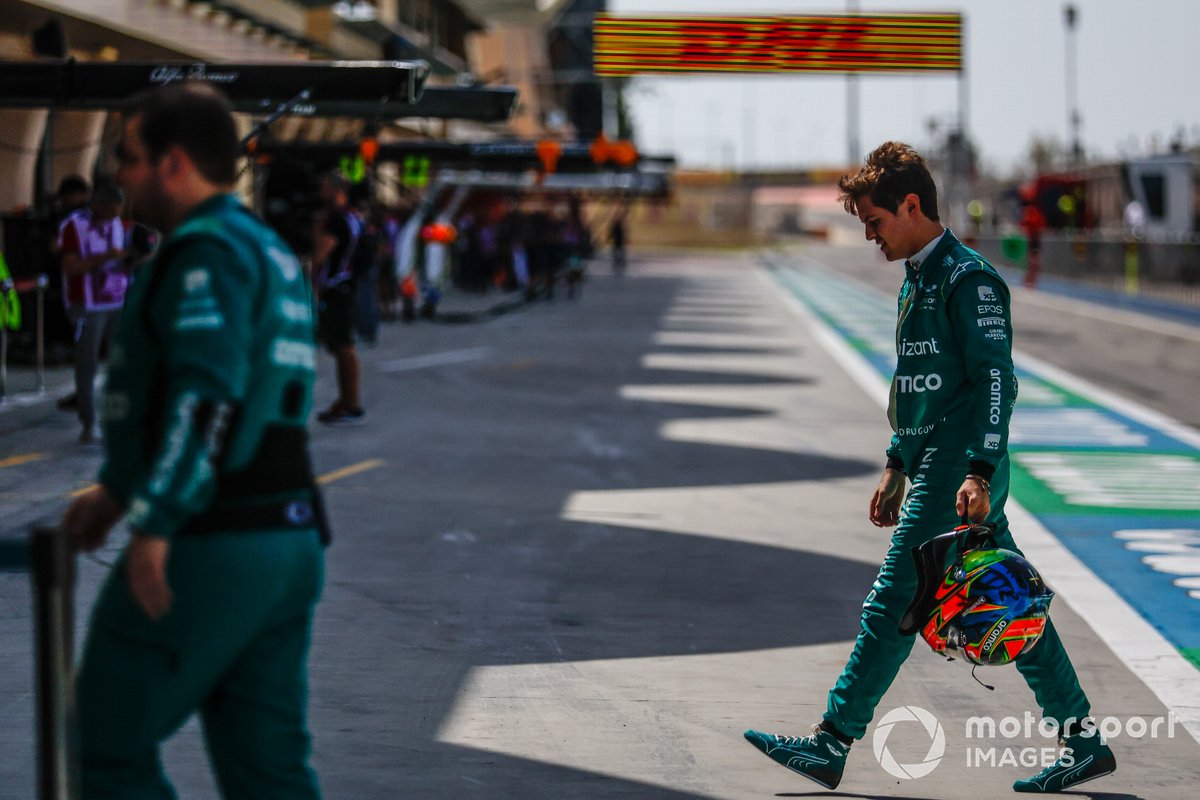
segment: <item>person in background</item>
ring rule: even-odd
[[[96,442],[95,380],[102,348],[106,348],[115,330],[130,278],[126,263],[127,253],[125,228],[119,216],[124,200],[121,190],[111,183],[100,183],[96,188],[88,205],[69,214],[59,227],[58,246],[64,278],[64,297],[69,319],[73,326],[75,349],[74,369],[76,408],[82,428],[79,440],[84,443]]]
[[[1042,235],[1047,225],[1046,217],[1038,207],[1036,196],[1031,192],[1025,201],[1020,222],[1022,230],[1026,237],[1027,243],[1027,267],[1023,282],[1026,288],[1036,288],[1040,273],[1042,263],[1041,246]]]
[[[353,264],[354,252],[363,228],[349,205],[349,183],[343,175],[337,172],[326,175],[321,186],[321,198],[324,206],[318,217],[317,229],[313,241],[313,285],[318,305],[318,338],[335,359],[338,393],[336,400],[316,417],[319,421],[330,426],[362,422],[364,415],[360,394],[360,366],[355,345],[355,286]]]
[[[91,188],[88,182],[82,177],[75,174],[65,176],[61,181],[55,194],[55,223],[60,224],[65,217],[75,211],[87,205],[91,196]]]
[[[532,235],[528,214],[518,207],[509,216],[509,228],[511,232],[511,241],[510,246],[513,277],[517,289],[527,296],[530,292],[531,282],[531,275],[528,242]]]
[[[19,330],[21,323],[21,315],[20,298],[11,276],[4,254],[0,251],[0,329]]]
[[[379,227],[379,250],[377,262],[377,275],[376,286],[378,301],[377,305],[382,319],[393,323],[399,316],[399,283],[396,279],[393,267],[395,258],[396,244],[401,228],[401,220],[397,209],[381,205],[376,208],[375,213],[380,222]]]
[[[64,330],[63,334],[48,334],[53,336],[66,335],[65,329],[69,328],[74,342],[73,326],[69,318],[61,315],[67,312],[65,295],[60,312],[57,299],[62,296],[66,281],[62,279],[61,250],[61,230],[63,221],[74,212],[87,206],[91,195],[91,186],[84,178],[76,174],[69,174],[61,180],[56,192],[52,217],[53,240],[50,244],[50,272],[53,277],[57,274],[59,287],[47,291],[53,302],[53,309],[47,307],[47,332]],[[62,397],[56,402],[59,410],[74,411],[77,407],[77,395],[74,390]]]
[[[609,227],[608,238],[611,245],[612,265],[613,270],[616,275],[623,275],[627,266],[626,251],[627,242],[625,212],[624,209],[614,215]]]
[[[381,220],[368,205],[364,204],[352,211],[359,225],[359,234],[351,259],[355,300],[355,329],[358,340],[368,347],[377,346],[379,330],[379,304],[377,288],[380,270]]]
[[[576,299],[584,280],[587,255],[591,248],[590,233],[578,215],[574,214],[563,223],[562,235],[564,256],[563,273],[568,299]]]
[[[1139,240],[1145,237],[1147,218],[1144,206],[1136,199],[1131,199],[1126,205],[1123,211],[1123,222],[1129,236]]]

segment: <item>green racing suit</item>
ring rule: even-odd
[[[315,368],[311,295],[298,261],[287,246],[233,196],[221,194],[204,201],[135,275],[113,347],[102,415],[106,452],[98,481],[126,511],[127,522],[135,532],[172,539],[166,574],[174,598],[169,612],[157,621],[149,619],[130,595],[122,555],[96,601],[78,680],[84,798],[174,798],[158,760],[158,744],[199,710],[216,777],[225,798],[319,798],[306,723],[306,663],[313,612],[323,580],[324,524],[308,454],[306,427]]]
[[[961,244],[948,229],[919,266],[906,263],[906,277],[898,296],[897,360],[888,413],[894,434],[886,451],[888,466],[905,471],[911,482],[885,560],[863,606],[861,629],[848,662],[829,696],[825,720],[846,737],[863,738],[878,704],[911,651],[916,636],[900,635],[898,625],[916,590],[916,573],[911,548],[961,524],[955,508],[957,491],[968,472],[990,480],[991,509],[985,522],[995,524],[997,546],[1020,552],[1013,541],[1004,510],[1009,485],[1008,430],[1018,388],[1013,368],[1010,294],[1005,282],[983,257]],[[1047,718],[1063,723],[1083,720],[1091,710],[1053,624],[1048,622],[1040,643],[1016,664]]]

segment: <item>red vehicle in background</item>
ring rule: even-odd
[[[1020,189],[1019,196],[1021,201],[1020,226],[1026,240],[1027,267],[1023,283],[1028,288],[1035,288],[1041,269],[1041,240],[1045,229],[1087,229],[1095,226],[1087,204],[1086,182],[1081,178],[1071,175],[1044,175],[1036,178],[1030,183]]]
[[[1095,220],[1087,202],[1087,182],[1085,178],[1072,174],[1040,175],[1020,190],[1021,199],[1025,209],[1033,208],[1041,215],[1044,228],[1059,230],[1064,229],[1089,229],[1095,227]]]

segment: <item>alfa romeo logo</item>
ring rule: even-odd
[[[917,779],[929,774],[936,768],[943,756],[945,748],[945,736],[942,726],[931,712],[916,706],[902,706],[891,711],[882,718],[875,729],[872,743],[875,756],[882,768],[891,775],[901,779]],[[915,723],[923,728],[930,740],[930,746],[926,755],[920,762],[908,764],[900,764],[887,748],[887,740],[894,727],[904,723]]]

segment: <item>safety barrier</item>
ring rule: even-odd
[[[36,382],[34,391],[39,394],[45,392],[45,293],[49,282],[46,275],[40,273],[36,278],[20,281],[5,279],[0,282],[0,404],[8,397],[8,356],[10,331],[21,328],[20,294],[36,291],[35,316],[35,376]]]
[[[1140,239],[1116,231],[1058,231],[1045,234],[1041,241],[1041,274],[1087,282],[1132,295],[1147,295],[1200,305],[1200,236],[1194,233],[1173,235],[1158,234]],[[973,246],[996,264],[1024,267],[1026,255],[1023,238],[1018,249],[1008,246],[1017,241],[1016,235],[1004,238],[993,235],[978,236]]]

